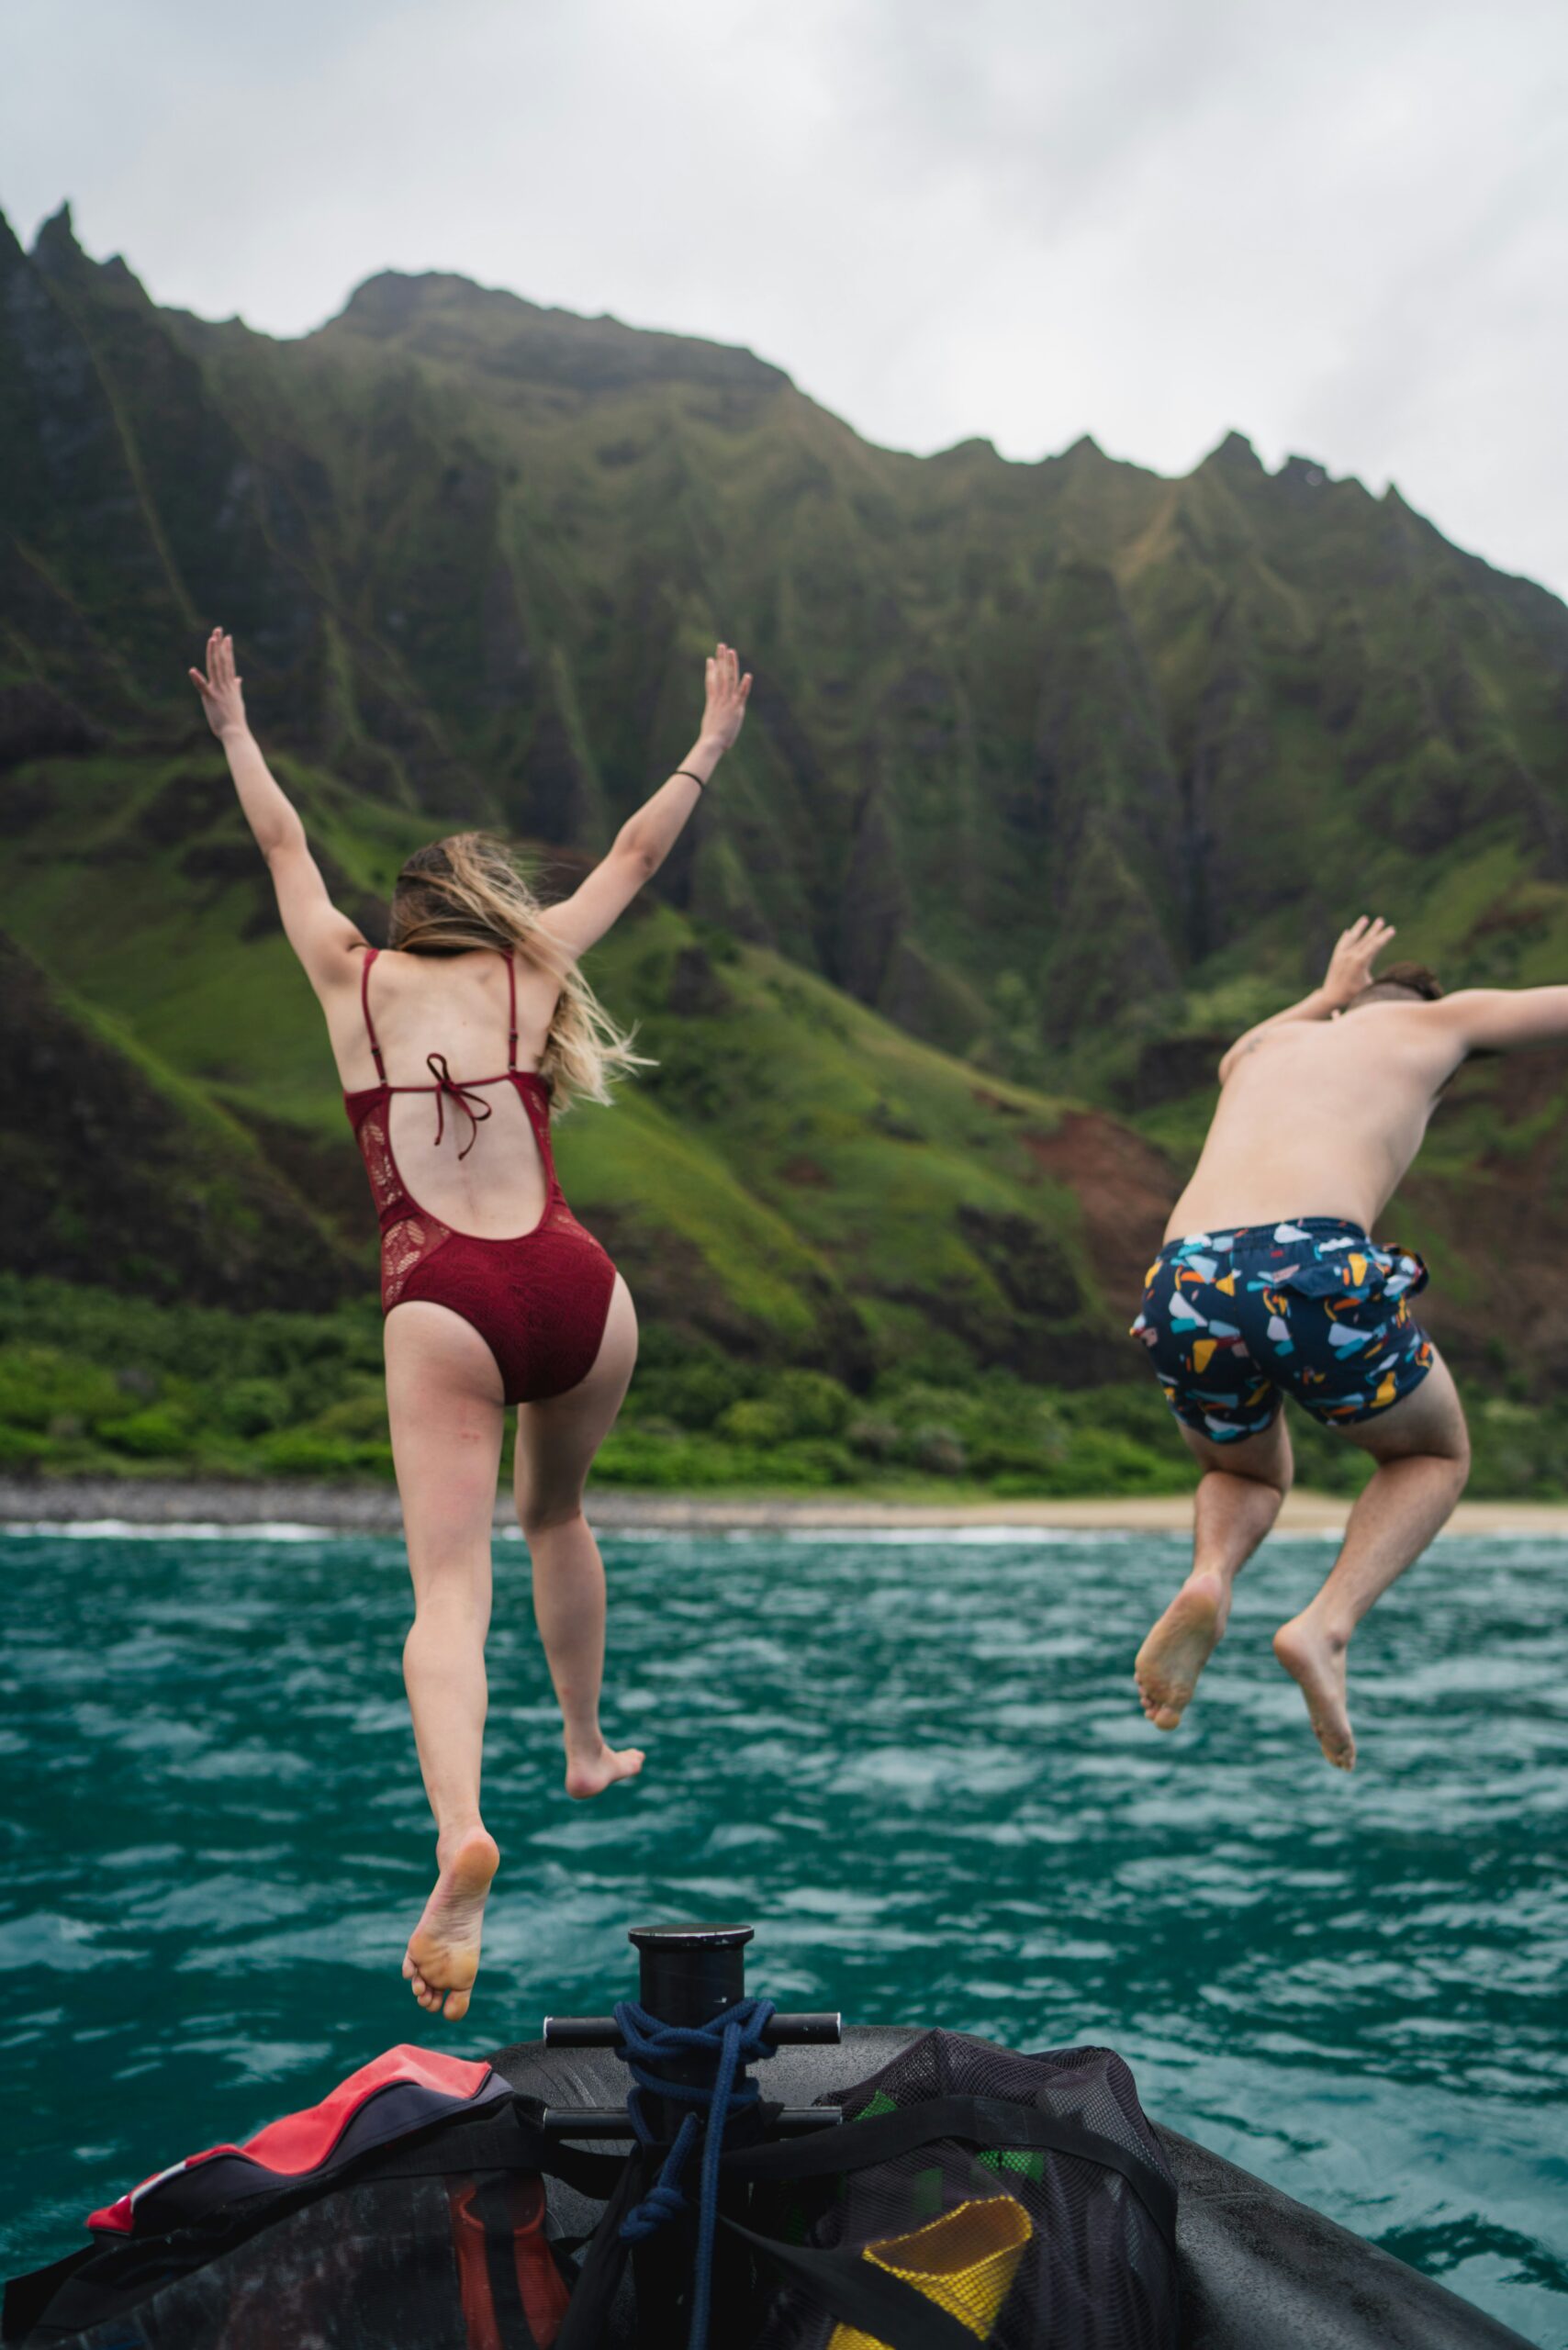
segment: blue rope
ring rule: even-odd
[[[618,2051],[632,2073],[634,2084],[628,2096],[628,2111],[639,2142],[645,2148],[656,2143],[642,2104],[645,2094],[689,2107],[655,2185],[622,2223],[620,2234],[628,2243],[641,2242],[691,2208],[680,2181],[694,2144],[702,2138],[689,2350],[707,2350],[720,2168],[725,2128],[732,2116],[757,2103],[760,2089],[754,2080],[735,2081],[741,2065],[772,2057],[776,2049],[763,2037],[776,2009],[772,2000],[745,1998],[697,2028],[662,2023],[635,2003],[622,2000],[613,2010],[622,2042]],[[656,2067],[700,2053],[714,2058],[713,2080],[708,2085],[687,2084],[664,2078]]]

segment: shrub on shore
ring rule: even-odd
[[[643,1358],[622,1418],[599,1458],[597,1482],[633,1490],[944,1492],[1022,1499],[1183,1492],[1194,1471],[1151,1381],[1070,1391],[1032,1386],[1004,1372],[889,1369],[860,1396],[821,1370],[747,1364],[655,1327],[644,1333]],[[371,1303],[315,1315],[160,1305],[72,1285],[0,1274],[0,1472],[27,1475],[387,1478],[393,1473],[382,1383],[380,1316]],[[1568,1494],[1568,1402],[1472,1398],[1475,1495],[1553,1500]],[[1353,1493],[1367,1475],[1365,1458],[1295,1414],[1292,1423],[1301,1483],[1325,1492]]]

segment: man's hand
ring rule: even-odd
[[[1238,1061],[1264,1035],[1288,1023],[1334,1019],[1374,980],[1372,968],[1379,954],[1394,935],[1394,927],[1379,917],[1361,916],[1340,934],[1331,957],[1324,982],[1300,1002],[1252,1027],[1232,1046],[1219,1065],[1219,1080],[1223,1086]]]
[[[1374,981],[1372,968],[1378,956],[1395,935],[1394,928],[1381,918],[1362,915],[1340,934],[1330,958],[1321,993],[1331,1009],[1344,1008]]]
[[[235,673],[233,639],[216,628],[207,640],[206,674],[193,667],[188,673],[201,696],[203,708],[212,731],[221,741],[228,735],[243,734],[247,730],[241,679]]]
[[[700,740],[720,753],[732,747],[742,727],[753,678],[749,673],[741,677],[736,651],[722,643],[706,663],[706,699]]]

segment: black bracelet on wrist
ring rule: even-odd
[[[706,789],[706,779],[700,776],[697,775],[694,771],[683,767],[674,770],[675,774],[686,777],[697,782],[700,789]]]

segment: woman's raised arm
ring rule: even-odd
[[[576,957],[584,953],[608,931],[668,854],[725,751],[734,744],[743,723],[752,682],[750,672],[742,676],[735,650],[721,643],[706,663],[706,699],[702,722],[696,743],[679,767],[622,826],[607,855],[571,896],[545,911],[541,924]]]
[[[285,932],[318,992],[349,973],[348,951],[365,944],[359,928],[333,905],[308,846],[301,819],[270,771],[247,723],[231,638],[216,628],[207,641],[206,671],[190,669],[210,726],[223,746],[240,804],[271,872]]]

